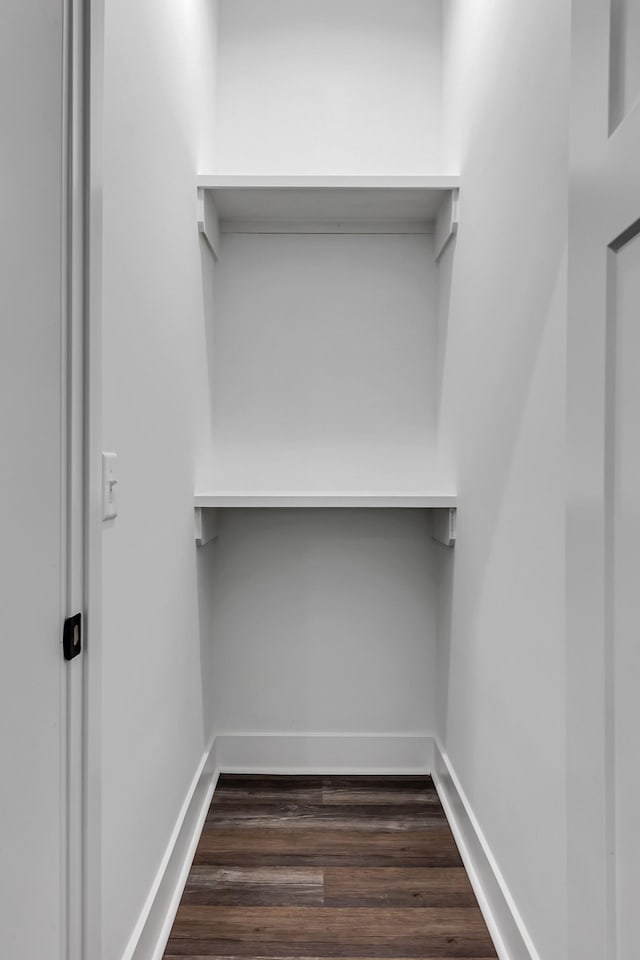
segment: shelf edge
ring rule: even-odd
[[[419,176],[413,175],[367,176],[354,175],[348,176],[278,176],[224,175],[201,173],[196,178],[197,186],[205,190],[246,189],[298,189],[321,190],[325,189],[410,190],[452,190],[460,187],[460,175],[443,174]]]
[[[450,509],[456,507],[456,494],[436,492],[435,493],[379,494],[316,494],[276,493],[272,494],[260,493],[204,493],[195,495],[194,504],[196,508],[339,508],[402,508],[425,509]]]

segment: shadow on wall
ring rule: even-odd
[[[473,658],[483,655],[476,644],[482,633],[482,618],[489,580],[494,594],[501,564],[508,564],[503,576],[511,580],[515,557],[508,561],[496,539],[501,530],[504,535],[506,511],[518,513],[507,520],[512,525],[522,518],[530,522],[531,511],[537,510],[534,475],[525,478],[521,504],[513,504],[513,485],[521,482],[523,456],[531,461],[530,471],[539,470],[542,489],[549,483],[549,475],[559,469],[552,435],[527,433],[524,421],[530,410],[534,389],[541,393],[540,380],[550,361],[541,354],[561,311],[566,269],[564,238],[559,229],[556,244],[547,242],[541,251],[538,238],[523,239],[519,259],[509,283],[513,296],[511,304],[504,303],[505,293],[493,293],[485,276],[473,275],[473,266],[465,262],[477,248],[478,237],[471,236],[446,254],[450,276],[450,305],[448,326],[442,326],[439,436],[448,438],[452,450],[440,451],[445,460],[455,464],[458,498],[457,541],[452,555],[442,561],[438,628],[439,733],[446,745],[452,641],[467,648]],[[502,619],[491,624],[490,631],[494,638],[513,633],[513,603],[506,602],[497,612]],[[464,691],[469,716],[477,709],[472,685]],[[556,403],[556,424],[562,420],[562,411]],[[495,276],[495,290],[501,287],[501,277]],[[528,269],[526,263],[537,265],[535,271]]]
[[[215,542],[203,548],[194,547],[196,558],[200,652],[204,743],[207,744],[214,733],[214,705],[213,698],[215,661],[214,657],[213,598],[211,587],[214,576],[215,554]],[[214,348],[215,282],[216,261],[206,241],[199,236],[200,249],[203,307],[204,339],[206,347],[206,365],[208,405],[205,427],[206,435],[203,439],[196,483],[201,483],[211,474],[212,450],[212,437],[214,410],[214,396],[212,382],[214,366]]]

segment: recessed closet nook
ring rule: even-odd
[[[218,83],[210,121],[215,124],[216,167],[198,171],[198,226],[207,248],[203,253],[211,414],[211,445],[195,490],[196,540],[202,553],[200,587],[211,618],[214,724],[234,767],[259,770],[274,765],[351,770],[428,768],[436,697],[435,673],[439,577],[455,538],[455,482],[439,427],[439,385],[447,322],[447,285],[459,210],[459,172],[445,165],[442,127],[440,2],[318,4],[222,0],[218,34]]]
[[[117,516],[99,524],[100,657],[87,658],[98,718],[87,754],[99,769],[95,820],[101,852],[92,878],[102,955],[89,951],[85,960],[150,960],[177,907],[218,774],[432,775],[472,879],[502,926],[510,960],[537,960],[521,946],[529,935],[543,960],[568,960],[563,948],[565,816],[555,814],[564,786],[564,520],[566,261],[568,0],[107,0],[105,7],[100,427],[95,454],[115,453]]]

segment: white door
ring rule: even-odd
[[[1,479],[0,552],[0,956],[20,960],[80,958],[82,899],[82,655],[66,663],[62,649],[64,619],[83,608],[83,420],[82,271],[77,249],[78,198],[82,188],[77,176],[78,135],[74,97],[72,4],[63,0],[4,0],[0,6],[0,442]]]
[[[638,956],[636,921],[640,892],[640,0],[581,0],[573,3],[572,99],[572,139],[569,259],[568,414],[569,479],[567,541],[569,888],[569,960],[635,960]]]

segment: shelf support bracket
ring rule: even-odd
[[[447,508],[443,509],[435,509],[431,511],[432,515],[432,530],[431,535],[434,540],[446,546],[451,547],[454,545],[456,538],[456,508]]]
[[[457,232],[459,221],[459,188],[448,191],[440,206],[436,215],[434,234],[434,252],[436,261],[438,261],[449,241]]]
[[[197,191],[197,220],[199,233],[204,237],[216,261],[219,260],[221,240],[219,219],[212,192],[200,187]]]
[[[201,547],[205,546],[208,542],[217,540],[218,536],[218,510],[214,508],[206,508],[196,507],[194,515],[195,525],[195,538],[197,546]]]

